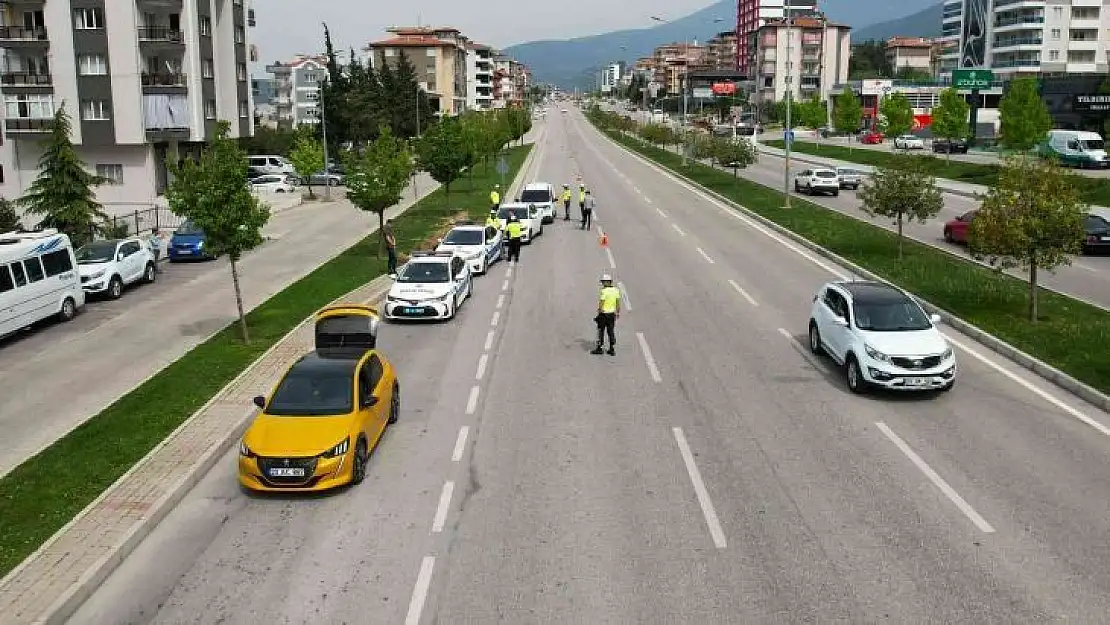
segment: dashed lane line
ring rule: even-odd
[[[464,452],[469,432],[469,426],[462,426],[459,431],[453,451],[452,456],[452,461],[456,463],[460,461]]]
[[[757,301],[745,290],[741,287],[738,283],[731,279],[727,280],[734,290],[735,290],[749,302],[753,306],[758,306]]]

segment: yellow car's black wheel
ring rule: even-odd
[[[388,423],[392,424],[396,423],[399,417],[400,401],[400,393],[398,384],[394,382]]]
[[[360,438],[356,446],[353,462],[353,467],[352,484],[357,485],[363,482],[366,476],[366,465],[369,455],[366,443],[364,439]]]

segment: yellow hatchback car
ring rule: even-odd
[[[379,320],[377,311],[370,306],[342,305],[321,310],[316,317],[316,349],[302,357],[289,368],[269,398],[256,397],[254,401],[262,410],[247,430],[241,442],[238,470],[240,484],[247,489],[257,491],[321,491],[348,484],[358,484],[365,479],[368,456],[378,443],[387,425],[397,421],[400,407],[400,389],[393,366],[376,350],[376,337]]]

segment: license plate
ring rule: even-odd
[[[423,307],[405,307],[403,310],[404,314],[421,314],[425,311]]]
[[[907,386],[913,386],[917,387],[926,386],[930,385],[931,381],[930,378],[913,377],[904,379]]]
[[[1101,239],[1101,241],[1108,242],[1110,242],[1110,236],[1102,236]]]
[[[184,255],[189,255],[193,253],[194,252],[190,249],[181,249],[176,251],[179,252],[177,253]]]
[[[305,470],[302,468],[274,468],[269,470],[269,475],[272,477],[305,477]]]

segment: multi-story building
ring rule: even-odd
[[[307,124],[318,124],[320,120],[320,85],[327,75],[327,56],[305,56],[301,55],[285,63],[280,62],[269,65],[266,69],[273,77],[273,97],[271,101],[278,126],[284,128],[294,128]]]
[[[885,42],[886,58],[895,72],[906,69],[915,70],[934,74],[934,61],[937,50],[937,45],[933,40],[919,37],[892,37]]]
[[[808,99],[815,94],[824,101],[835,85],[843,83],[847,80],[850,51],[850,27],[832,22],[821,16],[770,20],[758,30],[756,41],[756,49],[752,60],[756,69],[755,93],[762,102],[784,100],[788,89],[794,99]]]
[[[467,96],[468,100],[467,107],[471,109],[482,110],[490,110],[493,105],[493,56],[494,52],[491,47],[476,43],[470,43],[468,47],[467,64],[467,79],[468,85]]]
[[[432,110],[440,114],[457,115],[466,109],[468,100],[468,61],[469,41],[457,29],[446,27],[400,27],[387,29],[394,37],[370,43],[367,49],[371,52],[373,66],[378,67],[385,63],[397,63],[403,53],[415,69],[419,87],[428,94]]]
[[[735,31],[724,31],[711,38],[707,43],[705,63],[712,71],[736,71],[737,60],[738,40]]]
[[[522,104],[525,100],[530,81],[530,74],[524,65],[506,55],[499,53],[494,55],[493,96],[493,108],[500,108]]]
[[[776,20],[786,18],[786,8],[789,7],[791,17],[795,17],[812,15],[817,11],[816,0],[738,0],[736,35],[737,39],[736,68],[743,74],[750,77],[755,75],[752,59],[756,45],[753,36],[770,20]]]
[[[118,207],[152,203],[164,191],[167,181],[166,158],[199,151],[204,142],[214,137],[218,119],[230,122],[231,137],[247,136],[253,132],[253,106],[247,64],[250,59],[247,42],[248,23],[254,24],[249,0],[81,0],[7,0],[0,3],[0,92],[4,96],[3,141],[0,150],[0,194],[11,199],[23,194],[39,173],[37,162],[57,108],[64,107],[72,120],[72,140],[88,168],[112,181],[96,189],[97,199],[111,212]]]
[[[705,67],[706,48],[695,43],[672,43],[657,47],[653,52],[653,71],[652,82],[656,83],[669,94],[681,93],[683,81],[688,71]]]
[[[617,62],[607,65],[600,73],[600,89],[602,94],[610,94],[618,89],[622,79],[626,74],[624,62]]]

